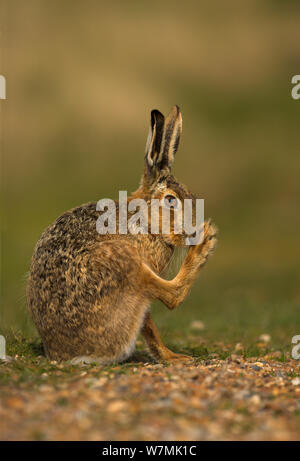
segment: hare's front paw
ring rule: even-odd
[[[217,228],[210,220],[204,223],[204,236],[203,243],[209,241],[216,241],[217,232],[218,232]]]
[[[207,258],[207,257],[214,249],[216,245],[217,241],[217,229],[215,225],[209,220],[204,223],[203,238],[200,243],[194,246],[193,250],[198,257],[203,258]]]
[[[217,241],[217,229],[215,225],[210,222],[212,221],[205,221],[204,226],[203,237],[198,245],[196,245],[190,248],[190,255],[197,260],[199,267],[203,265],[207,259],[210,254],[214,251]]]

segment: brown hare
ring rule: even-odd
[[[46,229],[37,243],[32,259],[27,291],[29,311],[42,339],[47,357],[52,360],[71,360],[75,363],[84,362],[96,362],[102,364],[122,361],[128,358],[134,350],[137,336],[141,331],[151,354],[158,361],[169,361],[187,358],[183,355],[173,353],[162,342],[150,314],[150,302],[157,298],[171,310],[184,301],[197,275],[216,245],[216,228],[209,222],[205,222],[202,241],[189,247],[184,260],[176,277],[171,280],[162,278],[176,248],[186,246],[186,234],[174,233],[174,212],[170,218],[170,232],[154,234],[99,234],[96,229],[96,222],[101,212],[96,209],[96,201],[67,211]],[[146,149],[144,172],[139,189],[128,198],[128,202],[139,197],[149,203],[152,199],[158,199],[167,206],[189,199],[196,200],[190,191],[171,174],[171,167],[177,150],[182,129],[182,118],[178,106],[174,106],[167,119],[157,110],[151,111],[151,124]],[[160,212],[160,231],[163,218]]]

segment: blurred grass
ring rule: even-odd
[[[183,138],[174,168],[174,173],[205,201],[205,214],[212,217],[220,229],[219,246],[195,285],[189,298],[178,310],[171,313],[158,304],[153,307],[154,315],[165,338],[171,340],[173,332],[182,329],[183,337],[193,319],[201,319],[207,327],[201,335],[208,340],[252,341],[261,333],[270,333],[278,348],[290,344],[291,337],[300,332],[299,205],[299,140],[300,102],[291,99],[291,76],[300,72],[300,55],[299,2],[246,1],[177,3],[171,2],[115,2],[111,4],[89,0],[85,2],[3,1],[1,8],[1,71],[7,80],[7,101],[1,101],[2,187],[2,275],[0,328],[20,328],[26,335],[35,332],[27,316],[25,293],[26,277],[34,244],[45,227],[68,208],[103,197],[117,197],[118,190],[136,190],[143,166],[143,154],[148,128],[149,111],[155,106],[166,113],[175,102],[181,106],[184,122]]]

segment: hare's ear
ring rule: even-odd
[[[171,168],[176,153],[179,145],[180,138],[182,131],[182,118],[181,113],[179,107],[177,105],[173,106],[173,107],[164,124],[163,136],[162,139],[160,153],[158,162],[161,169],[166,168]]]
[[[162,113],[157,110],[151,110],[151,120],[148,137],[146,145],[145,156],[145,160],[147,165],[150,170],[154,169],[157,163],[158,159],[161,149],[161,144],[163,135],[164,121],[164,117]]]
[[[166,120],[165,120],[163,115],[157,110],[153,110],[151,113],[151,123],[146,146],[145,161],[145,170],[143,179],[143,183],[148,188],[150,183],[159,175],[161,170],[170,170],[172,164],[178,147],[182,130],[182,119],[179,107],[175,105],[172,109]]]

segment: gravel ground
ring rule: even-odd
[[[195,359],[190,362],[173,364],[157,364],[149,362],[149,357],[138,353],[134,361],[120,365],[103,368],[97,366],[77,367],[66,364],[48,363],[45,358],[38,356],[28,362],[27,358],[16,355],[12,362],[2,362],[0,366],[0,440],[201,440],[300,440],[300,362],[289,359],[283,360],[279,352],[254,358],[233,354],[223,360],[213,356],[206,360]]]

